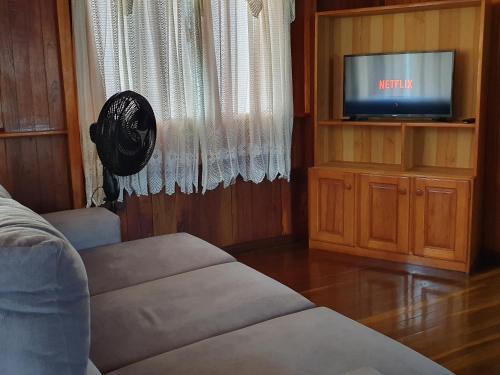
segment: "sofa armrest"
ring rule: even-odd
[[[40,215],[43,217],[66,237],[77,251],[121,242],[120,218],[117,215],[104,208],[98,207],[87,208],[56,212]]]

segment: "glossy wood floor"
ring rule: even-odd
[[[490,258],[471,277],[458,273],[397,264],[308,249],[300,244],[266,249],[253,250],[236,255],[240,261],[291,287],[319,305],[329,307],[378,331],[395,339],[441,364],[457,374],[500,374],[500,264]]]

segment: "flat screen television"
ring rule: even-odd
[[[351,118],[381,118],[394,117],[444,119],[450,119],[453,114],[453,83],[455,51],[437,51],[435,52],[417,52],[363,55],[349,55],[344,57],[344,97],[343,116]]]

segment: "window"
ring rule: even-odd
[[[226,186],[234,182],[238,176],[257,183],[264,179],[289,178],[291,138],[293,114],[291,74],[290,26],[293,16],[293,0],[114,0],[102,1],[88,0],[82,5],[73,4],[73,14],[85,19],[75,23],[79,96],[84,95],[85,83],[92,79],[87,72],[93,72],[99,84],[93,86],[102,89],[102,97],[107,98],[117,92],[130,89],[139,92],[149,100],[157,117],[159,137],[154,155],[147,167],[137,175],[119,179],[121,187],[128,192],[140,194],[157,193],[164,189],[169,194],[174,193],[177,184],[182,192],[190,193],[198,190],[199,180],[203,191],[212,189],[222,183]],[[99,185],[99,175],[92,175],[98,163],[91,142],[83,142],[88,190]],[[82,136],[88,135],[88,125],[82,121]],[[83,55],[84,67],[78,68],[78,54]],[[80,111],[88,111],[81,118],[89,118],[88,107],[80,106]],[[89,37],[85,40],[78,38],[79,33],[86,33]]]

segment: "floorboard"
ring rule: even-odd
[[[399,341],[441,364],[457,374],[500,374],[500,263],[492,258],[485,260],[472,275],[436,270],[419,266],[405,265],[309,249],[303,245],[288,245],[271,248],[248,251],[237,255],[238,260],[281,282],[304,295],[318,305],[329,307],[378,331]]]

